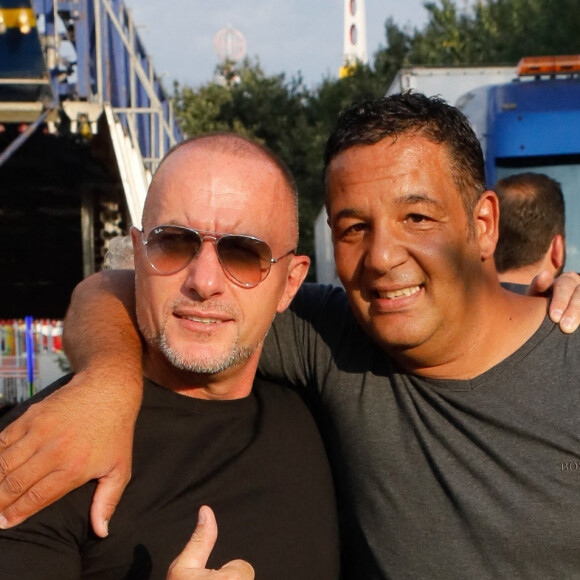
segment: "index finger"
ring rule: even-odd
[[[21,470],[17,470],[6,477],[0,488],[1,495],[8,498],[0,514],[0,529],[6,529],[17,525],[59,499],[79,485],[70,472],[63,471],[54,471],[43,477],[37,474],[41,471],[36,468],[34,458],[27,463],[25,472],[21,474]],[[33,483],[28,485],[29,480]]]
[[[36,452],[36,447],[26,435],[25,430],[20,429],[19,424],[12,424],[0,433],[0,513],[14,502],[22,493],[46,474],[36,474],[34,470],[27,472],[27,478],[15,477],[15,472],[31,461]]]

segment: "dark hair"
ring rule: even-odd
[[[443,99],[436,97],[429,98],[420,93],[405,92],[356,105],[339,116],[336,127],[327,142],[324,157],[324,178],[327,183],[328,169],[331,162],[339,153],[353,146],[374,144],[387,137],[392,137],[395,141],[399,135],[415,134],[446,146],[449,154],[450,165],[456,186],[461,193],[465,209],[471,224],[474,208],[485,187],[485,173],[483,156],[480,144],[467,119],[458,109],[447,104]]]
[[[500,180],[494,185],[494,190],[498,196],[500,206],[499,239],[494,256],[497,269],[500,273],[532,264],[541,260],[549,248],[554,237],[559,234],[565,238],[565,206],[563,194],[559,183],[546,175],[534,173],[523,173],[510,176]]]

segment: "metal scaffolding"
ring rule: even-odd
[[[137,32],[130,12],[121,0],[11,0],[0,0],[0,123],[47,123],[51,131],[62,131],[63,120],[68,123],[67,131],[85,135],[96,134],[99,119],[103,113],[110,131],[112,143],[132,222],[138,224],[147,187],[153,172],[169,148],[183,137],[174,119],[171,102],[154,70],[152,62]],[[26,139],[26,134],[1,154],[0,165],[8,159]]]

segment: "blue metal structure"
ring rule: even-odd
[[[29,0],[3,0],[0,4],[0,117],[5,121],[34,121],[48,107],[55,106],[48,72],[46,68],[43,50],[37,28],[36,19]]]
[[[153,68],[153,64],[135,28],[130,12],[121,0],[32,0],[32,6],[29,0],[0,0],[0,88],[0,122],[29,122],[40,115],[42,111],[63,105],[75,131],[79,125],[88,122],[96,131],[96,121],[108,104],[135,146],[138,145],[145,167],[152,171],[170,146],[183,138],[174,120],[170,100]],[[37,114],[17,115],[21,105],[2,115],[12,104],[28,102]],[[45,87],[43,95],[31,93],[30,87],[33,80]],[[28,19],[29,27],[21,26],[24,16]],[[47,78],[50,82],[51,91],[46,88]]]
[[[111,238],[127,233],[130,225],[140,225],[143,204],[152,175],[167,150],[182,137],[173,115],[171,104],[123,0],[0,0],[0,209],[0,246],[11,249],[0,254],[0,268],[5,274],[2,291],[2,317],[19,318],[30,313],[39,318],[63,318],[72,288],[84,277],[102,268]]]
[[[3,0],[2,5],[2,17],[0,23],[0,78],[20,77],[25,78],[41,78],[45,72],[45,65],[39,37],[37,33],[35,17],[29,0]]]

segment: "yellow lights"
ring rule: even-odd
[[[0,34],[6,33],[7,29],[18,28],[22,34],[29,34],[34,27],[36,27],[36,20],[33,10],[29,8],[15,8],[11,9],[0,9]]]
[[[78,132],[82,137],[86,139],[90,139],[93,135],[89,121],[88,114],[78,114]]]
[[[31,25],[28,13],[29,11],[25,10],[21,10],[18,15],[18,25],[22,34],[28,34],[31,30]]]
[[[551,56],[529,57],[522,58],[518,65],[518,76],[524,76],[573,73],[580,71],[580,55],[565,55],[561,56]]]

